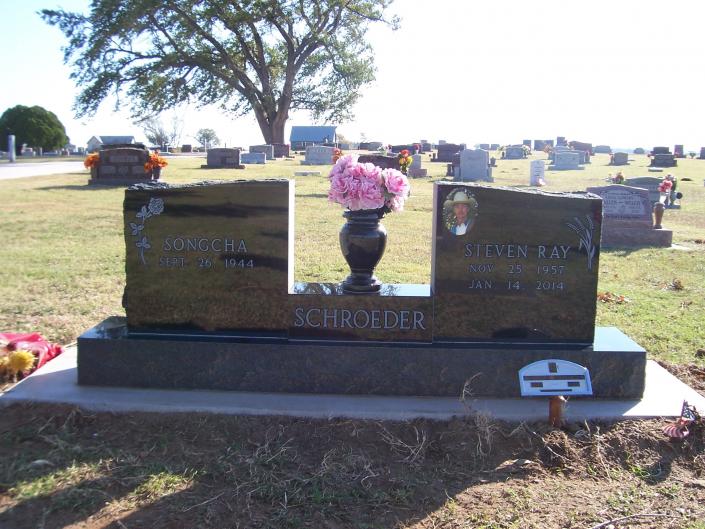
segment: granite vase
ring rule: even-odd
[[[342,214],[346,218],[346,222],[341,229],[339,237],[342,252],[351,270],[350,275],[343,281],[342,285],[344,293],[359,294],[379,293],[382,283],[374,276],[374,269],[381,259],[386,247],[387,233],[385,227],[380,223],[384,212],[380,209],[375,210],[361,210],[355,211],[347,210]]]

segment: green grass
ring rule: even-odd
[[[88,173],[81,173],[0,181],[0,225],[3,236],[3,265],[0,269],[0,329],[10,331],[40,331],[52,340],[68,343],[106,316],[123,314],[121,300],[124,283],[124,240],[122,230],[123,189],[87,187]],[[694,351],[705,347],[705,330],[702,325],[705,301],[705,161],[682,159],[673,171],[680,179],[679,188],[685,195],[682,210],[667,210],[663,224],[674,231],[674,242],[687,249],[602,250],[599,289],[628,297],[628,304],[599,303],[597,324],[619,327],[647,349],[652,357],[680,363],[696,361]],[[298,281],[341,281],[347,274],[347,266],[338,247],[338,232],[343,223],[341,207],[327,203],[327,167],[306,167],[321,170],[321,177],[296,177],[295,252],[295,276]],[[389,283],[429,283],[431,268],[432,181],[445,176],[445,164],[426,163],[430,178],[412,180],[412,195],[404,213],[388,215],[384,221],[389,234],[387,250],[377,270],[380,280]],[[173,183],[245,178],[294,178],[294,172],[302,168],[298,160],[281,160],[262,166],[249,166],[244,170],[201,170],[202,157],[171,157],[163,176],[165,181]],[[588,186],[603,185],[608,174],[616,172],[606,155],[598,155],[581,171],[546,172],[547,190],[583,190]],[[499,160],[494,172],[495,185],[527,186],[530,160]],[[628,176],[666,174],[647,172],[648,158],[632,154],[631,165],[619,168]]]

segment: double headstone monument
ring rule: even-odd
[[[145,169],[145,163],[149,160],[150,153],[143,145],[112,145],[101,148],[98,153],[99,157],[99,163],[91,168],[91,177],[88,183],[92,185],[105,185],[124,186],[151,181],[153,174]]]
[[[673,188],[673,186],[677,187],[677,182],[673,184],[671,189],[668,193],[662,192],[659,188],[663,181],[660,177],[642,176],[640,177],[631,177],[626,179],[624,183],[630,186],[639,187],[647,190],[652,203],[659,203],[663,204],[665,208],[672,209],[681,209],[680,201],[682,194]]]
[[[489,162],[489,153],[481,149],[466,149],[460,152],[459,166],[454,169],[454,180],[467,182],[474,181],[482,181],[493,182],[492,169]]]
[[[586,190],[603,198],[603,212],[602,243],[603,247],[642,247],[647,246],[670,247],[672,243],[672,231],[663,228],[660,222],[654,224],[653,211],[658,209],[658,205],[654,205],[646,189],[624,185],[611,185],[598,187],[591,187]]]
[[[125,196],[126,286],[124,300],[126,319],[111,318],[78,339],[78,382],[87,385],[209,389],[270,392],[449,396],[458,397],[470,379],[475,396],[520,397],[519,370],[538,361],[552,363],[568,360],[586,368],[591,376],[593,397],[639,399],[644,389],[645,351],[614,328],[594,328],[603,200],[588,193],[550,193],[447,182],[434,184],[431,285],[385,285],[374,295],[346,295],[338,284],[293,282],[293,181],[244,181],[184,186],[142,185],[128,189]],[[530,380],[539,395],[552,396],[551,382],[561,373]]]
[[[290,157],[290,145],[281,143],[272,143],[273,150],[273,154],[274,158]]]

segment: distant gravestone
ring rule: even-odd
[[[434,296],[434,340],[456,341],[461,335],[478,340],[513,340],[593,343],[603,200],[589,193],[546,193],[535,189],[523,190],[444,182],[437,182],[434,189],[434,207],[432,289]]]
[[[15,135],[8,135],[8,159],[10,163],[14,163],[16,160],[16,150]]]
[[[246,153],[241,153],[240,158],[242,164],[266,164],[266,154],[263,152],[248,152]]]
[[[556,140],[556,146],[566,146],[568,145],[565,137],[558,136]]]
[[[493,182],[491,167],[489,165],[489,153],[481,149],[466,149],[460,152],[460,160],[459,167],[454,178],[455,181],[463,181],[467,182],[474,181],[484,181]]]
[[[657,146],[652,149],[651,155],[663,154],[672,154],[669,148],[664,146]]]
[[[436,161],[440,162],[444,162],[448,163],[453,161],[453,156],[463,150],[465,146],[462,144],[451,144],[445,143],[441,144],[439,143],[437,152],[437,156]]]
[[[509,146],[505,148],[505,158],[514,160],[521,159],[525,157],[524,149],[520,146]]]
[[[555,152],[553,169],[558,170],[572,170],[579,169],[580,167],[581,156],[579,152],[567,150],[569,151],[559,151]]]
[[[179,329],[197,331],[225,331],[229,329],[241,329],[282,331],[287,328],[286,300],[288,290],[293,284],[293,268],[290,216],[293,212],[293,182],[282,180],[194,184],[182,186],[153,185],[135,186],[125,191],[124,207],[126,252],[126,283],[123,301],[129,326],[133,329]]]
[[[594,147],[594,153],[607,154],[611,154],[612,152],[611,147],[606,145],[598,145]]]
[[[541,186],[545,185],[545,160],[532,160],[530,163],[530,186]]]
[[[322,146],[308,146],[306,149],[305,160],[301,161],[302,165],[331,165],[335,149],[334,147]]]
[[[375,155],[361,155],[357,158],[359,163],[371,163],[375,165],[384,169],[399,169],[399,159],[395,156],[388,156],[380,154]]]
[[[408,150],[410,154],[414,154],[416,149],[416,147],[412,144],[405,144],[401,145],[392,145],[391,150],[392,153],[399,153],[404,150]]]
[[[490,150],[490,144],[488,143],[482,143],[478,145],[478,148],[484,150]]]
[[[427,169],[422,168],[422,155],[416,154],[412,156],[412,162],[408,170],[408,176],[412,178],[427,177]]]
[[[633,152],[635,153],[633,154],[643,155],[645,154],[645,150],[642,148],[635,148]]]
[[[286,157],[290,156],[290,145],[281,143],[272,143],[273,151],[273,157],[278,158]]]
[[[654,229],[652,214],[652,201],[647,189],[622,185],[611,185],[598,187],[591,187],[586,190],[603,198],[603,212],[602,243],[603,247],[636,247],[647,246],[670,247],[672,243],[672,231],[661,228]]]
[[[612,155],[612,165],[613,165],[617,166],[628,165],[628,154],[624,152],[617,152]]]
[[[642,188],[646,189],[649,193],[649,197],[652,203],[662,202],[666,202],[666,196],[661,193],[659,187],[663,181],[663,179],[659,177],[641,176],[643,177],[633,177],[625,179],[624,185]],[[669,204],[667,207],[676,209],[680,208],[680,204],[676,203],[677,204]]]
[[[701,147],[699,157],[698,155],[698,159],[705,159],[705,147]]]
[[[652,155],[650,165],[650,167],[673,167],[677,166],[677,161],[674,155],[669,153],[656,153]]]
[[[495,151],[498,149],[499,149],[499,144],[490,144],[490,150]]]
[[[184,153],[190,153],[194,150],[193,149],[192,145],[188,144],[183,144],[181,147],[181,152]]]
[[[144,166],[149,157],[149,152],[146,148],[134,147],[118,147],[106,146],[99,151],[99,164],[91,168],[91,178],[88,183],[92,185],[129,185],[151,181],[153,176],[145,170]]]
[[[522,145],[526,146],[530,148],[531,148],[532,142],[530,139],[525,139],[524,141],[523,139]]]
[[[202,165],[201,168],[226,168],[243,169],[244,167],[241,163],[240,159],[241,153],[240,149],[230,148],[213,148],[208,149],[206,157],[207,161],[207,165]]]
[[[534,145],[533,150],[536,151],[542,151],[546,148],[546,144],[544,140],[534,140]]]
[[[684,145],[678,144],[674,146],[674,151],[673,153],[675,158],[685,158],[684,149]]]
[[[427,153],[432,151],[433,150],[433,146],[431,143],[424,141],[421,144],[421,152],[423,153]]]
[[[273,145],[266,144],[264,145],[255,145],[249,147],[249,153],[264,153],[267,160],[274,160],[274,149]]]

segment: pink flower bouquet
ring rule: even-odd
[[[407,177],[396,169],[383,169],[370,163],[359,163],[357,155],[350,154],[341,157],[334,165],[329,175],[330,184],[329,201],[340,204],[352,211],[382,209],[382,213],[402,211],[405,200],[409,197],[410,187]]]

